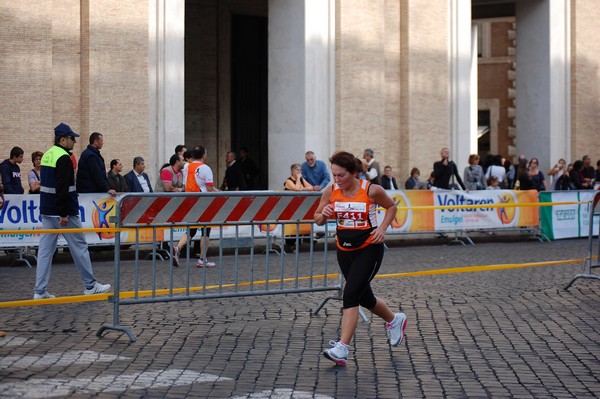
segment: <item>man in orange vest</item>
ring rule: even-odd
[[[219,191],[214,185],[212,170],[205,163],[207,155],[206,149],[202,146],[195,146],[192,152],[193,161],[186,165],[184,169],[185,192],[214,192]],[[200,258],[197,263],[197,267],[204,267],[211,268],[217,265],[213,262],[208,260],[206,253],[209,245],[210,227],[201,228],[202,236],[200,240]],[[182,248],[186,245],[188,235],[184,234],[177,245],[173,247],[172,252],[173,262],[176,267],[179,263],[179,255]],[[193,238],[198,229],[190,229],[190,234]]]

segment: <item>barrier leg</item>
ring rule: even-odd
[[[600,208],[596,208],[600,202],[600,192],[594,195],[594,200],[590,202],[588,206],[590,218],[589,220],[588,243],[588,255],[585,260],[584,268],[584,272],[575,276],[564,288],[564,290],[568,290],[575,281],[580,278],[600,280],[600,276],[592,273],[592,269],[595,268],[600,267],[600,264],[591,264],[595,258],[594,251],[593,233],[594,217],[600,215]],[[600,234],[598,237],[598,250],[600,254]]]
[[[329,300],[341,300],[340,295],[336,296],[331,296],[324,298],[321,302],[313,312],[314,315],[318,314],[319,312]],[[340,289],[339,293],[343,292]]]
[[[314,315],[318,314],[318,313],[324,306],[328,301],[333,300],[343,300],[343,285],[338,291],[337,295],[335,296],[331,296],[324,298],[321,302],[313,312]],[[367,322],[369,319],[367,315],[365,313],[362,307],[359,306],[359,314],[363,321]]]
[[[591,256],[587,258],[586,257],[585,263],[586,261],[586,265],[584,268],[584,273],[578,274],[575,276],[573,278],[564,288],[564,290],[568,290],[573,283],[579,278],[600,280],[600,276],[598,275],[592,274],[592,268],[600,267],[600,264],[592,265],[592,261],[593,257]]]
[[[130,329],[119,325],[119,291],[120,289],[118,280],[115,285],[115,289],[116,295],[108,299],[114,303],[113,324],[105,324],[97,331],[96,336],[101,337],[104,331],[109,330],[119,331],[127,334],[131,342],[136,342],[136,337]],[[118,265],[116,269],[120,269]],[[115,256],[118,258],[118,255]]]
[[[97,331],[96,336],[101,337],[104,331],[109,330],[121,331],[127,334],[131,342],[136,342],[136,337],[130,329],[119,325],[120,312],[119,314],[120,306],[120,294],[121,290],[120,283],[121,282],[120,277],[121,276],[120,269],[120,255],[121,233],[117,231],[115,238],[115,246],[114,261],[115,265],[114,270],[114,283],[113,288],[114,292],[113,296],[109,296],[109,301],[113,302],[113,321],[112,325],[108,324],[105,324]],[[136,228],[135,238],[136,252],[136,266],[137,264],[137,259],[139,248],[139,228]],[[117,217],[120,218],[120,208],[117,211]],[[135,286],[136,292],[137,294],[137,280]]]
[[[23,264],[29,268],[32,268],[31,260],[32,261],[37,264],[37,257],[34,255],[29,255],[28,251],[28,247],[23,248],[18,248],[18,251],[19,257],[13,261],[12,266],[17,266]],[[24,252],[26,252],[25,256]]]
[[[101,337],[104,331],[107,330],[113,330],[122,332],[127,334],[131,342],[135,342],[136,341],[136,337],[130,329],[125,327],[105,324],[100,328],[96,334],[97,337]]]
[[[454,239],[449,242],[448,244],[451,245],[456,244],[460,244],[464,246],[466,246],[466,244],[460,239],[459,239],[458,235],[458,231],[454,231]],[[471,242],[472,244],[472,241]]]

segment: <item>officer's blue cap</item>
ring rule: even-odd
[[[73,131],[70,126],[64,123],[60,123],[59,125],[54,128],[55,135],[58,136],[65,136],[80,137],[80,135]]]

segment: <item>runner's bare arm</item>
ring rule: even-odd
[[[384,218],[382,222],[372,233],[372,237],[371,241],[374,243],[380,243],[384,241],[384,237],[388,227],[391,223],[396,215],[397,211],[397,207],[393,200],[380,185],[370,185],[369,196],[371,200],[380,206],[386,209]]]

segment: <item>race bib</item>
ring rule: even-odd
[[[364,202],[335,202],[334,205],[334,210],[336,213],[345,212],[363,212],[363,213],[367,211],[367,204]]]

